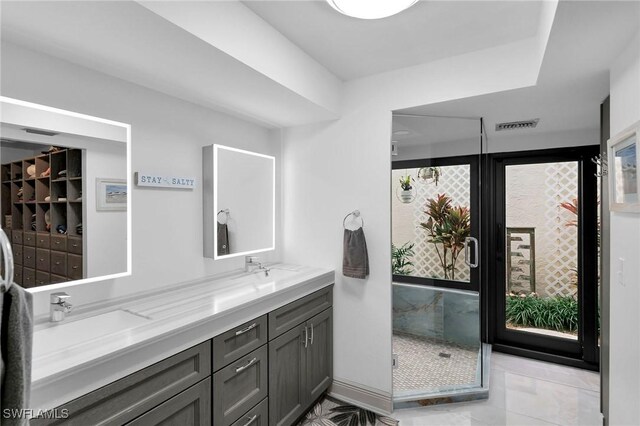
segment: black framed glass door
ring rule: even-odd
[[[491,171],[490,216],[494,219],[487,221],[488,242],[489,268],[487,287],[490,294],[489,313],[490,335],[497,350],[593,369],[598,367],[597,335],[598,257],[597,190],[596,165],[589,159],[598,154],[598,147],[581,147],[555,150],[497,154],[490,156]]]

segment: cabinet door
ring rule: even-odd
[[[301,324],[269,342],[269,424],[273,426],[287,426],[293,424],[304,411],[308,402],[308,393],[306,387],[306,347],[305,324]]]
[[[128,426],[211,426],[211,379],[208,378],[168,400],[129,423]]]
[[[332,309],[328,309],[314,317],[307,322],[308,338],[309,341],[306,353],[307,357],[306,363],[307,384],[306,389],[309,394],[310,402],[314,401],[322,395],[328,388],[332,380],[332,358],[333,352],[332,341]]]

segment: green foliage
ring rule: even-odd
[[[399,180],[402,190],[411,190],[412,188],[412,182],[416,182],[415,181],[411,175],[406,175],[408,176],[401,176]]]
[[[415,255],[413,248],[415,244],[408,242],[399,247],[399,248],[392,244],[392,273],[395,275],[410,275],[413,271],[412,267],[414,266],[409,258]]]
[[[513,325],[540,328],[555,330],[560,331],[573,332],[577,331],[578,325],[578,302],[571,296],[558,296],[546,298],[541,298],[534,294],[523,296],[507,296],[506,303],[506,320]]]
[[[466,238],[470,236],[471,229],[470,216],[470,212],[467,207],[459,206],[452,206],[452,198],[444,194],[439,194],[436,199],[428,199],[425,212],[430,218],[425,222],[419,225],[428,232],[430,239],[427,241],[435,245],[439,260],[444,272],[444,279],[455,280],[456,267],[458,258],[464,247]]]

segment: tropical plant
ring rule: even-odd
[[[470,218],[470,212],[468,208],[463,206],[452,206],[452,198],[445,194],[439,194],[436,199],[428,199],[424,213],[430,218],[427,221],[419,225],[428,232],[430,238],[428,242],[434,244],[441,265],[444,273],[444,279],[449,279],[454,280],[457,269],[457,263],[459,255],[464,249],[465,243],[465,239],[470,236],[471,227]]]
[[[414,266],[413,262],[409,259],[415,255],[413,248],[416,245],[413,243],[407,242],[398,248],[392,243],[392,273],[395,275],[410,275],[413,271],[412,267]]]
[[[575,332],[578,327],[578,301],[571,296],[558,296],[546,298],[539,297],[534,293],[527,295],[508,295],[506,301],[506,306],[505,313],[507,322],[513,325],[549,329],[560,331]]]
[[[403,176],[399,178],[401,190],[411,190],[412,188],[412,182],[416,182],[415,181],[411,175],[406,175],[408,176]]]
[[[573,198],[570,202],[566,202],[560,203],[560,207],[561,207],[575,215],[577,218],[569,220],[565,223],[565,226],[571,226],[578,227],[578,219],[577,219],[579,211],[579,204],[577,198]],[[601,227],[600,220],[598,220],[597,229],[597,246],[601,248]],[[599,200],[597,204],[600,204]]]

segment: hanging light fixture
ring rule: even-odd
[[[410,7],[419,0],[326,0],[334,9],[343,14],[349,16],[362,19],[378,19],[388,17],[396,14]]]

